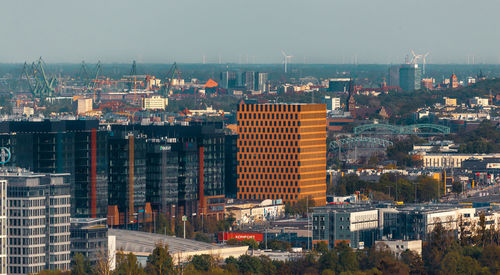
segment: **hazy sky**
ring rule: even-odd
[[[358,63],[396,63],[404,61],[404,57],[412,48],[418,53],[430,52],[428,63],[466,63],[468,56],[475,56],[475,62],[500,63],[500,0],[301,0],[137,0],[0,0],[0,62],[18,62],[31,61],[41,55],[48,63],[59,62],[81,62],[82,58],[89,62],[130,62],[134,59],[140,62],[170,63],[174,61],[201,63],[205,54],[207,62],[221,62],[282,63],[281,49],[294,56],[292,61],[296,63],[352,63],[356,55]]]

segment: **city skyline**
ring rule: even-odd
[[[117,1],[74,3],[56,0],[49,3],[6,1],[0,13],[0,22],[4,27],[0,32],[5,41],[0,52],[0,63],[17,63],[35,59],[42,55],[49,63],[77,63],[83,60],[90,62],[100,60],[105,63],[128,63],[132,58],[142,63],[171,63],[175,61],[185,63],[240,63],[278,64],[284,60],[281,50],[292,56],[291,63],[326,64],[378,64],[401,63],[412,48],[417,54],[429,52],[428,63],[441,64],[455,63],[462,64],[482,63],[499,64],[500,54],[497,50],[500,40],[494,29],[499,23],[494,13],[500,6],[498,2],[488,0],[488,5],[470,6],[468,2],[446,0],[436,3],[428,0],[411,3],[393,0],[379,1],[334,2],[318,0],[313,3],[294,1],[285,3],[281,1],[267,2],[261,0],[242,3],[217,0],[208,2],[196,0],[179,2],[167,1],[151,1],[147,3],[122,3]]]

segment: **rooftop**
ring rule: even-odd
[[[180,253],[184,254],[196,252],[200,254],[207,254],[220,252],[221,249],[230,248],[239,248],[239,250],[245,251],[249,248],[246,246],[240,247],[216,245],[198,241],[159,234],[144,232],[127,230],[113,229],[109,229],[108,235],[112,236],[116,236],[116,246],[117,250],[123,249],[123,251],[132,252],[135,254],[151,254],[157,243],[165,243],[168,245],[169,253],[172,255],[176,255]]]

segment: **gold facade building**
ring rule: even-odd
[[[326,104],[245,104],[241,103],[238,107],[237,119],[238,123],[238,151],[237,156],[238,164],[237,195],[238,199],[260,200],[267,199],[281,200],[294,203],[301,199],[306,198],[312,199],[318,207],[326,204]]]

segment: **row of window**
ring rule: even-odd
[[[296,189],[298,194],[299,192],[300,194],[300,188],[290,188],[273,187],[275,188],[269,187],[271,188],[263,187],[257,188],[257,186],[254,190],[254,187],[243,187],[241,188],[242,189],[238,188],[238,193],[241,192],[252,193],[256,192],[265,193],[272,193],[270,192],[277,193],[296,193]]]
[[[268,125],[271,127],[240,127],[239,132],[240,133],[298,133],[299,128],[295,127],[291,128],[285,127],[281,127],[279,126],[284,126],[286,125],[281,125],[281,121],[276,122],[272,123],[276,125]]]
[[[240,105],[239,106],[239,111],[250,111],[269,112],[294,112],[301,111],[301,105],[297,104],[242,104]]]
[[[248,185],[251,186],[290,186],[298,186],[298,182],[296,181],[291,182],[287,181],[247,181],[241,181],[239,185],[244,186]]]
[[[275,180],[288,179],[288,180],[293,179],[292,178],[290,174],[274,174],[270,175],[264,174],[257,175],[253,174],[238,174],[238,178],[241,180],[248,179],[254,180],[261,179],[268,179],[272,180],[273,179]],[[300,175],[298,175],[297,178],[300,179]]]
[[[239,172],[242,173],[252,172],[267,173],[293,173],[293,172],[297,173],[298,168],[292,168],[284,167],[286,168],[280,167],[282,168],[266,167],[262,167],[264,168],[258,167],[243,167],[239,166]],[[292,179],[295,179],[295,175],[292,175]],[[295,163],[292,164],[295,165]]]
[[[251,199],[255,200],[270,199],[282,199],[287,200],[298,199],[298,195],[296,194],[249,194],[241,194],[242,193],[238,194],[238,196],[239,199]]]
[[[243,120],[238,120],[238,125],[241,126],[293,126],[293,127],[297,126],[301,126],[301,122],[299,121],[282,120],[284,121],[276,120],[275,121],[273,117],[273,119],[269,121],[265,120],[251,120],[247,121]]]
[[[241,168],[247,166],[245,167],[264,166],[266,167],[268,173],[271,171],[276,172],[280,171],[275,168],[273,167],[279,167],[284,166],[293,167],[295,168],[285,168],[291,170],[284,170],[287,172],[293,172],[298,173],[298,168],[301,164],[301,162],[299,161],[266,161],[268,160],[262,161],[250,161],[246,160],[248,161],[238,161],[238,166]],[[261,159],[266,159],[263,155]],[[271,169],[275,169],[277,170],[269,170]]]

